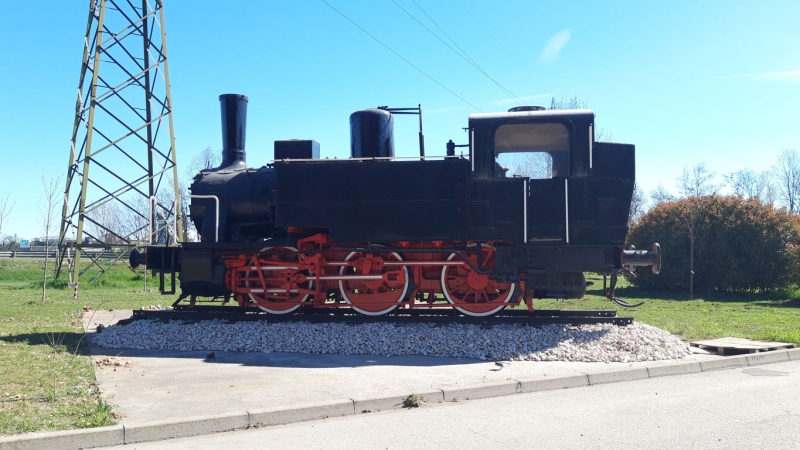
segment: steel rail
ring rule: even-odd
[[[195,321],[208,320],[225,320],[230,322],[251,321],[331,323],[347,323],[351,324],[380,322],[393,323],[428,323],[445,324],[460,323],[487,326],[510,324],[530,325],[563,324],[577,325],[606,323],[623,326],[633,324],[633,317],[618,317],[615,310],[537,310],[532,312],[525,310],[507,310],[488,317],[477,317],[464,315],[452,308],[432,309],[399,309],[381,316],[368,316],[359,314],[349,308],[317,310],[292,314],[279,315],[266,313],[256,307],[206,306],[197,305],[192,308],[184,305],[180,305],[173,310],[134,310],[130,321],[144,319]]]

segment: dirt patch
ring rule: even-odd
[[[133,366],[129,361],[114,357],[109,357],[108,356],[104,357],[95,359],[94,363],[97,367],[104,368],[112,368],[115,372],[119,368],[130,368]]]

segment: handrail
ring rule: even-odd
[[[219,224],[220,206],[220,202],[218,197],[214,195],[202,195],[186,194],[182,194],[178,196],[181,198],[200,198],[211,199],[215,200],[215,243],[218,243]],[[178,206],[178,200],[176,200],[176,212]]]
[[[158,205],[158,199],[154,196],[150,196],[149,201],[149,205],[148,228],[148,245],[152,245],[153,237],[153,219],[154,213]]]
[[[269,161],[269,163],[274,163],[278,162],[282,163],[297,162],[330,162],[341,161],[339,162],[348,161],[389,161],[401,159],[424,159],[422,160],[431,159],[454,159],[463,158],[462,156],[448,155],[443,156],[437,155],[432,155],[428,156],[403,156],[381,157],[344,158],[326,158],[322,159],[316,158],[290,159],[274,159]]]

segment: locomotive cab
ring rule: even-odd
[[[525,214],[522,233],[524,243],[534,245],[623,245],[627,231],[627,216],[634,185],[634,145],[598,143],[594,141],[594,113],[589,110],[534,110],[471,115],[469,120],[471,168],[474,178],[488,184],[509,182],[499,179],[508,178],[517,179],[522,191],[519,207]]]

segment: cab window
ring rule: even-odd
[[[498,127],[495,133],[494,145],[495,157],[495,177],[525,177],[535,179],[544,179],[558,177],[567,177],[569,173],[569,136],[567,127],[560,123],[538,123],[534,124],[509,124]]]

